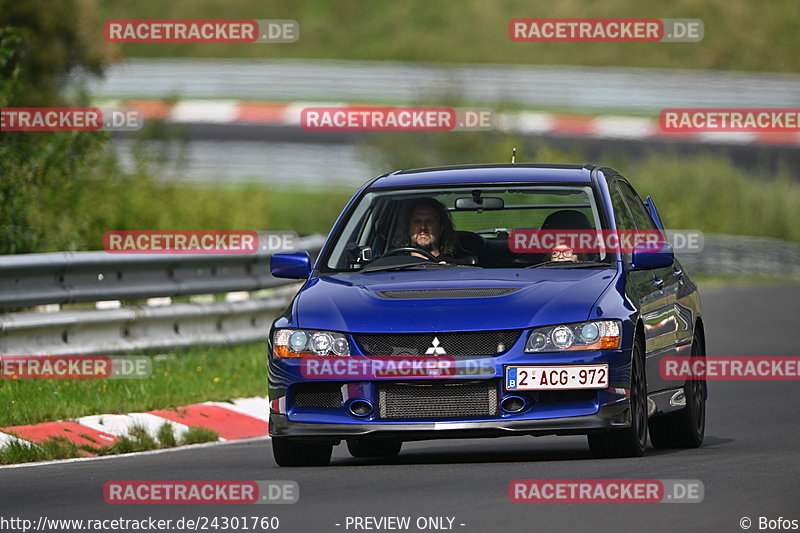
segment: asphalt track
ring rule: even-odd
[[[281,531],[323,532],[352,531],[345,528],[346,516],[411,516],[412,524],[420,516],[455,516],[453,530],[467,532],[510,531],[576,531],[709,532],[741,531],[740,518],[750,517],[753,531],[759,530],[759,517],[800,519],[800,381],[711,382],[706,439],[702,449],[660,452],[650,448],[643,459],[591,460],[583,437],[515,437],[498,439],[434,441],[406,444],[398,459],[386,462],[350,458],[343,446],[337,448],[329,468],[279,468],[273,463],[268,439],[186,449],[165,453],[29,467],[0,469],[0,517],[47,518],[171,518],[207,516],[279,516]],[[800,286],[709,290],[702,293],[710,355],[797,355]],[[195,505],[110,505],[103,502],[102,487],[107,480],[221,479],[294,480],[300,485],[300,500],[292,505],[199,506]],[[507,496],[509,481],[522,478],[601,478],[700,479],[705,485],[705,499],[699,503],[673,504],[514,504]]]

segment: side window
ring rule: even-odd
[[[614,211],[614,215],[616,223],[617,229],[622,230],[632,230],[636,229],[632,218],[615,182],[609,183],[609,191]]]
[[[612,203],[617,229],[621,231],[630,230],[635,230],[635,226],[625,201],[619,191],[616,181],[609,183],[609,191]],[[623,252],[622,255],[626,262],[630,262],[633,255],[629,252]]]
[[[623,182],[616,182],[629,207],[637,228],[641,230],[657,230],[658,228],[652,220],[650,216],[646,211],[642,201],[629,185]]]

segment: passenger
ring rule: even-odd
[[[578,261],[578,257],[571,248],[565,245],[558,245],[551,251],[551,255],[550,260],[557,262],[574,262]]]

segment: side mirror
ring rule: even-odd
[[[674,254],[673,249],[670,243],[665,241],[658,241],[654,242],[647,242],[636,244],[633,249],[632,254],[632,268],[638,270],[662,268],[671,266],[674,262]]]
[[[311,262],[309,253],[305,251],[297,251],[289,253],[280,253],[272,255],[270,259],[270,266],[271,274],[277,278],[302,279],[308,278],[311,272]]]

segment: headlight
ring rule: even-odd
[[[280,329],[275,332],[273,339],[274,356],[278,357],[289,358],[319,356],[350,356],[349,344],[344,334],[333,332],[309,330],[298,330]]]
[[[537,328],[532,331],[526,344],[525,352],[530,353],[587,350],[619,349],[621,345],[621,322],[616,320],[602,320],[573,324],[567,324]]]

